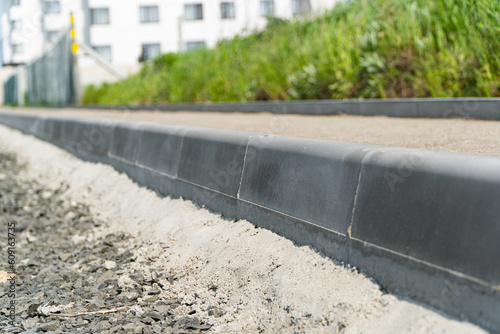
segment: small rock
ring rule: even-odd
[[[22,331],[24,330],[20,327],[13,327],[9,325],[9,326],[2,328],[5,333],[27,333]],[[30,332],[30,334],[33,333],[37,332],[36,331],[34,332]]]
[[[211,327],[211,325],[200,325],[191,323],[186,325],[185,324],[184,328],[190,330],[196,330],[205,331],[210,329]]]
[[[41,197],[44,199],[48,199],[53,195],[51,191],[44,191],[43,193],[42,191]]]
[[[76,216],[76,214],[72,211],[71,211],[67,213],[64,218],[64,222],[67,224],[71,223],[72,221]]]
[[[210,316],[212,316],[216,318],[222,317],[224,314],[224,313],[219,307],[215,306],[214,306],[209,309],[208,314]]]
[[[142,299],[144,300],[141,300],[145,303],[152,303],[158,300],[159,299],[158,296],[154,296],[154,295],[152,296],[148,296]]]
[[[163,304],[156,304],[155,306],[154,304],[154,309],[159,312],[161,313],[168,312],[170,313],[171,307],[167,305]]]
[[[38,239],[32,235],[30,234],[32,233],[26,232],[26,240],[30,243],[32,243],[36,241]]]
[[[71,253],[61,253],[60,252],[59,257],[63,262],[66,262],[69,258],[73,256],[73,254]]]
[[[71,239],[74,244],[79,244],[84,242],[87,238],[79,235],[77,234],[75,235],[71,238]]]
[[[133,301],[137,300],[137,298],[141,295],[135,290],[126,292],[121,294],[126,297],[128,301]]]
[[[20,334],[35,334],[37,333],[37,329],[35,328],[34,328],[30,329],[31,330],[21,332]],[[12,332],[15,333],[17,332]]]
[[[138,324],[134,323],[128,323],[130,324],[123,325],[123,329],[127,332],[129,332],[133,331],[137,328]],[[142,333],[142,330],[141,331]]]
[[[161,315],[155,312],[147,312],[142,315],[143,318],[147,318],[148,317],[156,321],[158,321],[162,320],[162,319]]]
[[[137,305],[133,305],[129,310],[129,312],[139,317],[140,317],[144,314],[144,310],[139,306]]]
[[[157,295],[161,293],[161,290],[159,289],[154,288],[152,289],[148,292],[148,295]]]
[[[38,309],[42,304],[31,304],[28,308],[28,312],[29,314],[36,313]]]
[[[103,265],[106,269],[110,270],[116,267],[117,266],[116,262],[112,261],[105,261]]]
[[[60,326],[59,321],[55,320],[57,321],[54,321],[48,322],[38,327],[37,329],[41,331],[46,332],[56,331]]]

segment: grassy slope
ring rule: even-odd
[[[198,50],[177,55],[173,54],[163,55],[144,67],[140,73],[115,84],[86,88],[84,103],[118,104],[209,101],[244,101],[274,99],[374,98],[423,97],[500,96],[500,4],[497,0],[354,0],[339,5],[319,18],[302,21],[271,20],[266,30],[220,43],[215,49]]]

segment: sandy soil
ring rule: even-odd
[[[3,108],[7,111],[15,110],[26,113],[39,113],[77,117],[112,118],[125,120],[144,121],[222,129],[257,132],[292,136],[316,138],[413,148],[500,156],[500,121],[489,121],[458,119],[422,119],[352,116],[347,115],[331,116],[278,115],[267,113],[253,114],[237,113],[191,112],[109,111],[76,109]]]
[[[84,162],[49,144],[0,125],[0,151],[15,152],[20,163],[26,164],[23,177],[36,180],[48,189],[61,189],[61,183],[68,189],[60,196],[86,204],[96,218],[109,223],[93,233],[93,239],[118,231],[130,233],[149,242],[146,246],[137,250],[137,256],[152,259],[180,278],[168,293],[191,302],[176,309],[182,315],[196,309],[199,315],[210,305],[221,305],[225,315],[212,320],[212,332],[231,333],[478,333],[486,333],[474,325],[449,318],[417,304],[383,292],[375,282],[351,268],[324,257],[307,247],[297,247],[293,243],[266,230],[260,229],[245,221],[228,221],[204,209],[198,208],[191,202],[180,199],[160,198],[154,193],[135,184],[127,177],[109,166]]]

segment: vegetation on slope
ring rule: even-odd
[[[270,18],[268,27],[263,31],[221,42],[213,49],[202,49],[180,54],[165,54],[146,64],[139,73],[115,84],[105,84],[100,87],[88,86],[85,91],[84,103],[120,104],[189,102],[363,98],[500,96],[500,2],[495,0],[353,0],[338,5],[320,17],[288,21]]]

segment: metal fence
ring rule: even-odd
[[[19,104],[18,97],[18,74],[14,74],[8,78],[4,83],[4,104],[9,105],[17,105]]]
[[[72,40],[69,31],[61,35],[51,48],[45,51],[43,55],[31,63],[27,65],[27,102],[31,105],[57,105],[62,106],[74,103],[76,102],[76,94],[74,76],[73,55],[71,49]]]

